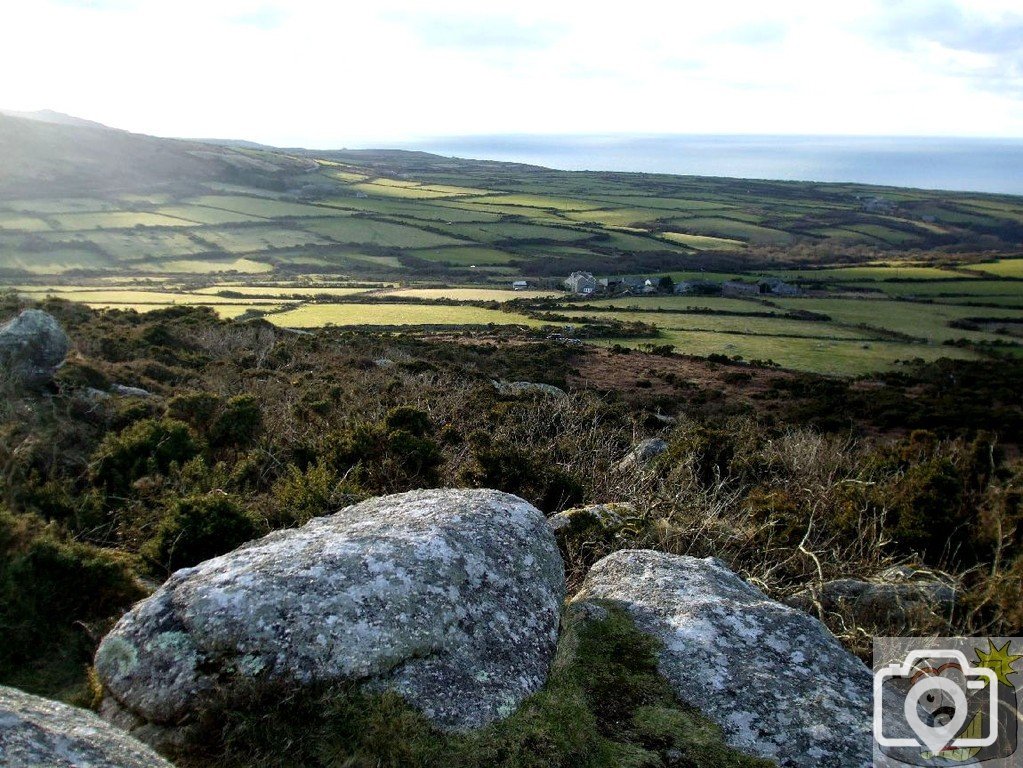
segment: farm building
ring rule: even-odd
[[[585,272],[578,271],[572,273],[564,282],[565,287],[574,294],[589,295],[596,291],[598,283],[592,274]]]
[[[526,290],[528,287],[528,282],[524,280],[517,280],[512,283],[513,290],[518,291]]]
[[[720,293],[722,289],[721,284],[710,280],[686,280],[675,283],[673,290],[675,294],[682,295],[710,295]]]
[[[801,289],[796,286],[777,278],[768,278],[760,281],[761,293],[770,293],[775,295],[788,296],[796,296],[802,293]]]
[[[738,280],[730,280],[722,283],[722,292],[726,295],[740,296],[747,295],[759,295],[764,292],[760,283],[750,283]]]

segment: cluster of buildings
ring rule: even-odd
[[[702,279],[686,280],[674,283],[670,280],[633,278],[595,278],[591,273],[578,271],[571,274],[564,282],[565,288],[571,293],[584,296],[593,294],[632,295],[671,293],[682,295],[709,295],[752,296],[761,295],[794,296],[802,295],[801,289],[778,278],[764,278],[756,281],[732,280],[719,281]]]

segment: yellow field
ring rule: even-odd
[[[342,326],[373,325],[385,326],[518,324],[536,327],[543,323],[521,315],[470,306],[448,306],[404,304],[315,304],[303,306],[291,311],[269,316],[269,320],[275,324],[287,327],[318,327],[330,324]]]

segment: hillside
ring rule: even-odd
[[[577,269],[614,273],[702,268],[736,269],[870,260],[885,252],[940,248],[940,252],[1011,251],[1023,243],[1023,200],[1007,196],[957,194],[840,184],[820,184],[619,173],[565,172],[517,164],[444,158],[420,152],[268,150],[230,142],[207,143],[149,137],[64,118],[58,123],[0,115],[0,270],[10,275],[85,273],[116,275],[174,272],[173,262],[195,257],[214,263],[242,258],[283,274],[318,272],[348,277],[447,277],[478,282],[513,271],[532,276],[559,276]],[[62,251],[59,267],[36,253]]]
[[[0,180],[0,279],[35,299],[50,292],[100,308],[146,311],[182,304],[210,306],[223,317],[262,317],[286,327],[343,326],[434,329],[501,325],[557,334],[570,325],[573,335],[627,348],[649,346],[848,376],[891,368],[905,360],[976,359],[1019,353],[1023,303],[1023,261],[1016,257],[1023,239],[1023,199],[876,187],[640,174],[565,172],[525,165],[441,157],[421,152],[373,150],[319,152],[152,138],[62,118],[59,123],[0,117],[6,172]],[[576,269],[632,281],[585,300],[563,294],[563,280]],[[790,293],[762,295],[756,281],[780,281]],[[676,283],[709,282],[691,295],[670,295]],[[526,282],[529,291],[511,292],[512,281]],[[661,287],[643,295],[645,279]]]
[[[184,767],[617,768],[620,766],[762,766],[763,733],[752,743],[729,722],[735,712],[756,720],[773,741],[805,755],[789,712],[804,712],[819,731],[823,701],[867,712],[870,675],[851,688],[834,670],[861,670],[871,635],[1019,634],[1022,587],[1020,362],[916,364],[895,375],[841,381],[681,356],[642,355],[522,338],[513,333],[452,332],[445,338],[320,329],[298,334],[258,322],[220,321],[208,310],[181,307],[144,314],[99,312],[69,302],[45,300],[33,312],[12,296],[0,297],[0,318],[34,330],[28,347],[0,331],[0,685],[97,708]],[[433,668],[425,698],[386,692],[390,672]],[[612,608],[653,600],[676,621],[665,633]],[[830,673],[812,677],[766,674],[809,649]],[[481,710],[504,718],[466,733],[437,728],[436,711],[475,719]],[[608,581],[608,570],[639,558],[647,577]],[[839,752],[862,749],[862,741],[835,727],[828,747]],[[849,588],[874,590],[873,601],[843,601]],[[293,678],[258,674],[272,664],[298,670]],[[762,701],[779,696],[781,716],[761,715]],[[581,597],[598,599],[588,615],[574,614]],[[814,758],[789,765],[864,765]],[[708,619],[692,618],[701,604],[715,607]],[[819,695],[819,677],[836,686],[828,696]],[[313,677],[305,669],[342,671],[343,675]],[[707,682],[730,676],[724,695]],[[682,685],[664,666],[691,674]],[[656,387],[637,386],[637,375],[656,379]]]
[[[128,194],[168,190],[184,191],[204,182],[241,180],[257,186],[305,169],[306,164],[278,154],[262,155],[197,143],[134,134],[57,113],[44,112],[26,114],[0,113],[0,198],[52,200],[81,196]]]

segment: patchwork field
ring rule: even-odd
[[[680,351],[773,361],[784,366],[848,375],[892,366],[906,358],[1020,353],[1017,319],[1023,317],[1023,199],[864,186],[561,171],[409,153],[378,151],[309,152],[297,157],[253,149],[248,155],[263,171],[161,184],[158,189],[0,196],[0,280],[40,298],[48,291],[98,307],[148,309],[186,304],[210,305],[225,318],[260,312],[276,324],[309,327],[323,324],[383,326],[521,324],[535,328],[572,318],[579,326],[636,322],[655,326],[661,335],[615,339],[624,345],[673,344]],[[653,295],[571,300],[560,291],[565,276],[578,269],[601,276],[715,281],[776,276],[800,289],[798,298]],[[529,306],[516,315],[474,305],[515,299]],[[507,290],[518,279],[528,279],[530,291]]]

